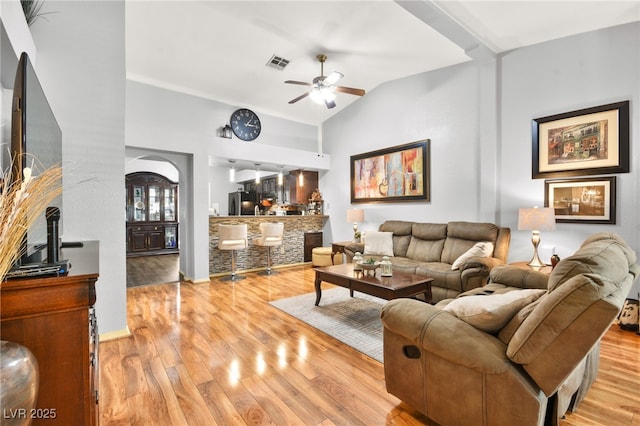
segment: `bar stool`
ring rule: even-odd
[[[254,244],[258,246],[267,247],[267,269],[258,273],[258,275],[271,275],[277,273],[271,269],[271,247],[277,246],[281,246],[283,241],[284,223],[271,223],[263,222],[258,225],[261,232],[261,236],[253,241]]]
[[[218,249],[223,250],[231,250],[231,257],[232,267],[231,275],[221,278],[222,281],[237,281],[247,278],[243,276],[236,275],[236,271],[235,250],[245,250],[248,246],[247,237],[247,224],[226,225],[222,224],[219,227],[219,236]]]

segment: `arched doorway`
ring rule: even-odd
[[[135,210],[135,206],[125,205],[127,217],[127,287],[174,282],[181,280],[181,265],[187,264],[180,247],[189,235],[183,235],[179,218],[185,216],[184,211],[188,208],[187,197],[180,197],[181,193],[187,194],[180,189],[184,184],[184,178],[188,162],[182,161],[183,155],[128,148],[126,152],[125,174],[130,177],[134,176],[143,184],[136,185],[141,209]],[[133,186],[127,184],[127,199],[131,201]],[[131,219],[135,213],[141,220],[132,225]],[[165,205],[163,197],[171,198]],[[144,175],[148,175],[149,179],[139,180]],[[155,199],[154,208],[149,204]],[[170,190],[175,184],[175,191]]]

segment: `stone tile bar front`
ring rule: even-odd
[[[304,260],[304,235],[308,232],[322,232],[323,226],[329,216],[323,215],[312,215],[306,216],[293,215],[289,216],[209,216],[209,276],[218,276],[230,273],[231,267],[231,251],[218,250],[218,228],[220,224],[247,224],[248,232],[248,249],[236,251],[236,267],[238,271],[265,269],[267,264],[267,250],[263,247],[255,246],[252,241],[260,236],[259,223],[264,222],[274,223],[279,222],[284,223],[284,238],[282,247],[272,247],[271,252],[272,266],[303,264]]]

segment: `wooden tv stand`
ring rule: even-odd
[[[71,267],[67,276],[57,277],[13,279],[3,282],[0,289],[0,334],[3,340],[15,342],[26,346],[35,356],[38,362],[40,382],[36,409],[31,413],[32,425],[98,425],[98,352],[99,346],[96,319],[93,306],[96,300],[95,285],[99,270],[99,242],[83,242],[83,247],[62,248],[59,259],[71,260]]]

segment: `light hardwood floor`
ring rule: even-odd
[[[372,425],[413,425],[428,424],[427,419],[385,391],[383,365],[269,305],[269,301],[313,291],[313,270],[306,266],[279,270],[279,275],[264,277],[251,272],[245,280],[233,283],[212,279],[210,283],[176,283],[128,288],[128,324],[132,333],[130,337],[100,343],[100,420],[102,425]],[[599,376],[582,405],[562,422],[562,426],[585,425],[640,425],[640,335],[621,331],[615,324],[603,339]]]

